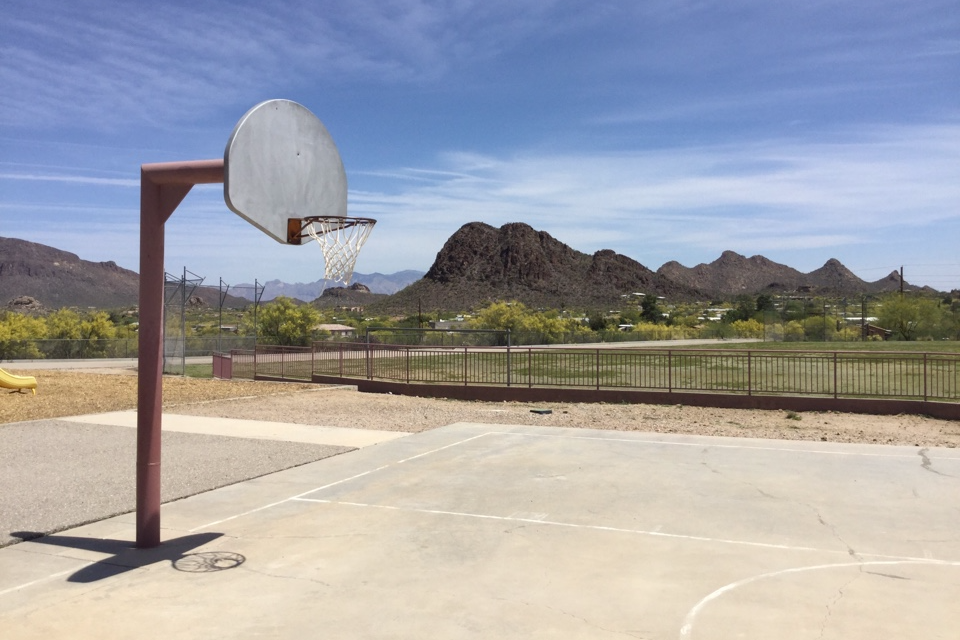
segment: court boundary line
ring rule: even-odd
[[[585,440],[603,442],[618,442],[630,444],[662,445],[688,447],[703,447],[727,449],[741,449],[778,452],[872,457],[911,460],[915,458],[915,454],[891,454],[864,452],[823,451],[815,449],[802,449],[786,447],[771,447],[730,443],[720,443],[682,442],[632,438],[585,436],[566,434],[528,433],[516,431],[491,430],[397,461],[388,463],[348,477],[231,516],[203,524],[187,530],[191,533],[271,508],[338,485],[454,447],[491,435],[517,436],[527,438],[543,438]],[[955,460],[951,456],[940,460]],[[526,425],[517,425],[522,428]]]
[[[887,458],[901,458],[911,460],[918,454],[896,453],[850,452],[753,445],[729,444],[713,444],[698,442],[682,442],[646,439],[634,439],[622,438],[540,433],[526,433],[507,431],[491,431],[490,434],[507,435],[515,435],[524,437],[545,438],[565,438],[579,440],[593,440],[605,442],[618,442],[640,444],[656,444],[672,446],[699,447],[730,449],[739,449],[796,453]],[[947,461],[960,461],[960,458],[945,456],[937,459]],[[850,446],[864,446],[857,443],[831,443]],[[924,450],[928,452],[931,448],[915,447],[916,451]],[[718,438],[724,436],[689,436],[698,437]],[[865,445],[869,446],[895,446],[893,445]],[[784,441],[801,443],[805,441]],[[938,446],[931,449],[939,450]]]
[[[331,482],[319,487],[313,488],[296,495],[292,496],[224,518],[186,530],[191,533],[280,505],[290,501],[294,501],[312,493],[330,488],[383,470],[391,467],[400,465],[425,456],[469,442],[488,435],[488,432],[477,435],[424,452],[359,473],[352,476]]]
[[[550,520],[444,510],[365,503],[315,498],[298,497],[293,501],[320,504],[326,504],[388,510],[412,513],[453,516],[479,519],[542,525],[602,532],[620,533],[699,542],[714,543],[754,547],[779,551],[837,554],[849,557],[850,553],[847,549],[829,549],[720,538],[637,529],[600,525],[581,524]],[[939,559],[865,552],[857,552],[857,556],[876,558],[891,562],[937,563],[954,563],[960,565],[960,561],[943,560]],[[863,563],[852,563],[852,567]]]
[[[756,575],[733,582],[717,589],[698,601],[688,612],[680,629],[680,639],[682,640],[690,635],[693,629],[695,619],[707,604],[734,590],[757,581],[784,575],[827,569],[873,566],[884,566],[905,564],[950,567],[960,567],[960,562],[929,559],[904,558],[897,560],[842,563],[795,567]]]

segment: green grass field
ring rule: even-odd
[[[659,347],[673,349],[717,349],[747,351],[819,351],[823,352],[846,351],[929,353],[960,353],[960,341],[865,341],[843,342],[771,342],[731,343],[720,341],[704,345],[679,345],[675,347]]]

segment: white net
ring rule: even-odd
[[[376,221],[367,218],[327,217],[310,218],[305,228],[306,233],[320,245],[325,260],[324,279],[342,283],[348,285],[352,277],[355,264],[361,248],[369,236]]]

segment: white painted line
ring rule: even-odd
[[[74,568],[54,573],[38,579],[28,582],[0,591],[0,597],[53,579],[68,574],[73,573],[93,564],[95,562],[86,562]]]
[[[445,450],[454,447],[459,446],[465,443],[490,435],[497,432],[486,432],[475,436],[440,447],[399,461],[394,464],[401,464]]]
[[[644,439],[610,438],[591,436],[577,436],[561,434],[538,434],[503,431],[488,432],[493,435],[508,435],[524,437],[582,440],[605,442],[614,442],[636,444],[651,444],[672,446],[710,448],[743,449],[792,453],[803,453],[848,456],[863,456],[868,457],[915,459],[918,454],[897,454],[862,452],[830,451],[814,449],[805,449],[786,447],[773,447],[753,445],[723,444],[696,442],[684,442]],[[956,457],[937,458],[944,461],[957,460]],[[848,444],[846,443],[833,443],[837,444]],[[712,436],[702,436],[712,438]]]
[[[407,458],[391,463],[345,478],[306,491],[296,495],[285,498],[275,502],[252,509],[187,530],[191,533],[232,520],[278,506],[287,502],[302,499],[304,496],[378,472],[393,466],[401,464],[456,446],[463,444],[487,435],[484,433]]]
[[[291,501],[299,499],[308,494],[374,473],[391,466],[390,464],[360,473],[350,477],[341,479],[323,486],[311,489],[305,492],[268,504],[252,509],[218,520],[201,525],[188,530],[191,533],[232,520],[265,510],[285,503]]]
[[[849,556],[849,551],[843,550],[788,545],[680,534],[662,532],[659,527],[654,530],[641,530],[599,525],[580,524],[540,519],[535,513],[529,517],[501,516],[464,512],[363,503],[315,498],[296,497],[295,501],[387,510],[434,515],[440,515],[544,525],[592,531],[622,533],[708,543],[734,545],[795,552],[811,552]],[[951,564],[950,561],[932,560],[931,559],[858,552],[858,556],[891,559],[896,562],[937,563]]]
[[[898,560],[863,562],[855,562],[798,567],[758,575],[743,579],[729,584],[716,590],[698,602],[686,615],[679,636],[682,640],[690,637],[696,618],[707,604],[725,594],[738,588],[760,580],[790,574],[827,569],[887,565],[913,564],[918,565],[949,566],[960,567],[960,562],[914,559],[902,559]]]

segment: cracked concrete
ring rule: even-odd
[[[809,504],[805,505],[814,512],[819,523],[830,531],[832,536],[842,544],[846,549],[848,555],[860,561],[864,560],[856,551],[840,534],[837,527],[825,520],[819,508]]]
[[[934,469],[931,461],[927,454],[928,452],[928,448],[922,448],[917,452],[921,459],[921,465],[923,469],[932,473],[946,477],[955,477],[948,474],[946,474],[936,469]]]

